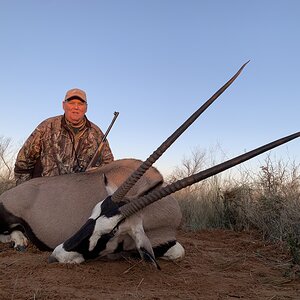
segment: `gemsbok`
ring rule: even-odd
[[[156,257],[172,260],[184,258],[184,248],[176,239],[176,232],[181,220],[181,212],[178,204],[171,194],[177,191],[221,172],[300,136],[300,131],[250,151],[225,162],[168,185],[165,184],[161,175],[152,165],[199,116],[228,88],[239,75],[247,63],[245,63],[234,76],[195,112],[143,162],[135,159],[125,159],[117,160],[107,165],[82,173],[32,179],[0,195],[0,241],[5,242],[13,241],[16,248],[24,249],[28,242],[27,238],[41,250],[54,250],[49,258],[49,262],[78,263],[91,259],[104,256],[115,258],[121,253],[128,253],[137,252],[145,261],[150,261],[158,268]]]

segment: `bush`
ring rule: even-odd
[[[182,228],[189,230],[196,230],[206,228],[225,228],[235,230],[244,230],[255,229],[261,232],[262,236],[265,240],[278,241],[282,241],[286,243],[289,248],[295,262],[300,263],[300,183],[299,166],[294,163],[272,160],[269,154],[265,159],[263,165],[256,175],[250,175],[250,171],[243,171],[243,176],[238,180],[234,180],[229,177],[225,179],[219,174],[195,185],[191,188],[180,191],[175,194],[183,213],[183,221]],[[176,168],[176,173],[169,177],[170,182],[183,178],[186,173],[187,166],[189,166],[189,170],[200,170],[200,165],[194,167],[195,162],[200,162],[193,158],[190,160],[185,159],[181,172],[177,171],[181,168]],[[204,156],[201,156],[201,166],[203,169]]]
[[[12,149],[12,142],[10,138],[6,138],[2,136],[0,136],[0,194],[1,194],[5,191],[11,188],[16,185],[15,184],[13,170],[13,165],[15,154],[15,153]]]

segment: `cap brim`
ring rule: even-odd
[[[75,99],[76,99],[86,103],[87,101],[83,99],[79,96],[72,96],[64,100],[67,102]]]

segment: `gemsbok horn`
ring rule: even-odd
[[[115,192],[112,196],[112,201],[117,202],[123,199],[128,192],[143,175],[162,155],[177,139],[215,100],[231,85],[240,74],[245,67],[249,62],[248,60],[228,82],[227,82],[195,112],[171,135],[141,164],[139,168],[130,175],[126,180]]]

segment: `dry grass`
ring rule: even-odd
[[[13,167],[16,154],[16,151],[12,150],[12,141],[10,138],[6,138],[2,136],[0,136],[0,194],[1,194],[5,191],[15,186],[13,170]]]
[[[267,240],[284,242],[290,250],[295,263],[300,263],[300,181],[299,166],[294,163],[285,163],[281,160],[272,160],[269,154],[264,161],[263,165],[257,173],[249,175],[250,171],[244,170],[245,173],[249,172],[248,176],[241,177],[240,181],[227,178],[226,180],[219,175],[213,177],[196,185],[191,189],[178,192],[174,195],[178,200],[183,213],[183,228],[189,230],[196,230],[206,228],[226,228],[234,230],[244,230],[255,229],[261,232],[263,238]],[[171,178],[178,178],[174,173]]]

